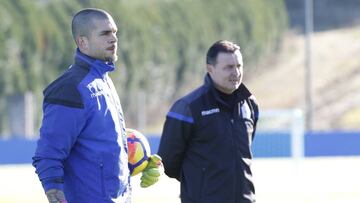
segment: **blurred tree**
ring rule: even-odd
[[[73,14],[81,8],[90,7],[96,7],[104,9],[111,13],[118,25],[119,51],[119,60],[116,64],[120,70],[112,74],[122,100],[127,119],[130,124],[134,124],[138,108],[136,104],[139,90],[146,95],[146,110],[152,118],[151,123],[163,118],[162,113],[168,109],[171,102],[187,90],[202,82],[202,76],[205,71],[205,55],[208,48],[213,42],[222,39],[228,39],[237,42],[241,45],[247,64],[254,62],[261,56],[274,49],[280,41],[282,34],[286,27],[287,22],[283,0],[268,1],[264,0],[200,0],[196,1],[188,0],[179,1],[171,0],[106,0],[102,1],[90,0],[64,0],[60,1],[40,0],[29,1],[25,0],[2,0],[0,4],[0,72],[0,111],[5,110],[7,105],[4,98],[29,91],[33,91],[39,100],[37,109],[41,110],[42,89],[68,67],[72,63],[75,46],[71,34],[71,21]],[[0,120],[0,133],[6,131],[5,117],[1,113]]]

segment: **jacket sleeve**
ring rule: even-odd
[[[187,143],[191,136],[194,120],[191,114],[188,104],[185,102],[180,100],[174,104],[170,110],[167,115],[162,134],[158,153],[162,158],[166,174],[170,177],[180,180],[180,174],[182,162],[186,153]]]
[[[37,143],[37,146],[35,154],[33,158],[33,165],[36,169],[36,171],[45,191],[52,189],[63,189],[64,161],[68,156],[73,146],[85,123],[84,109],[71,107],[64,105],[49,103],[44,103],[43,112],[44,114],[40,131],[40,137]]]

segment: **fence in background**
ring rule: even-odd
[[[360,143],[360,131],[354,131],[350,132],[339,131],[337,132],[318,132],[306,133],[304,137],[304,153],[305,157],[330,156],[360,156],[360,148],[357,143]],[[289,157],[291,157],[291,137],[289,133],[283,132],[278,132],[266,133],[258,132],[253,143],[253,154],[255,158]],[[17,138],[15,139],[10,139],[0,140],[0,164],[10,164],[31,163],[36,146],[36,140],[30,140]],[[156,153],[159,145],[160,137],[159,135],[147,135],[152,152]]]

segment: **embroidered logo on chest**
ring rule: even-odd
[[[98,107],[98,110],[101,110],[101,103],[99,99],[100,96],[106,95],[106,94],[105,90],[101,87],[101,81],[100,79],[96,79],[87,85],[88,90],[91,92],[90,98],[91,97],[92,99],[96,98]],[[107,99],[106,96],[105,99]]]
[[[102,87],[99,86],[97,81],[95,79],[94,81],[88,84],[87,87],[88,89],[91,93],[91,98],[96,98],[105,94],[105,92],[102,88]]]
[[[201,112],[201,115],[204,116],[210,115],[215,113],[219,113],[220,111],[220,109],[218,108],[213,108],[215,109],[206,110]]]

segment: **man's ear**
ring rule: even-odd
[[[86,36],[79,36],[76,38],[76,42],[80,50],[87,50],[88,48],[88,40]]]
[[[206,64],[206,68],[208,73],[212,73],[212,72],[215,67],[214,66],[210,64]]]

